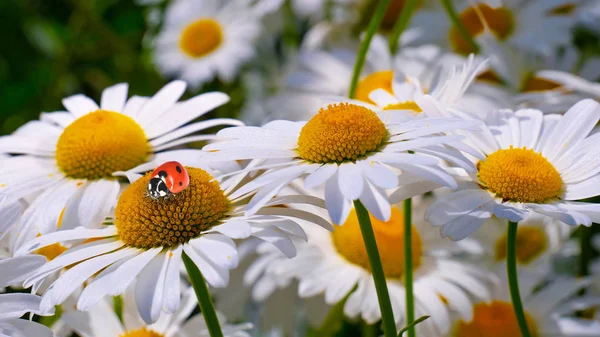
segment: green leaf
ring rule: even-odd
[[[429,318],[431,316],[426,315],[417,319],[410,324],[405,327],[399,331],[398,337],[402,337],[403,334],[411,328],[415,327],[416,325]]]

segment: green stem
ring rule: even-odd
[[[531,337],[528,327],[520,295],[517,272],[516,255],[516,241],[518,224],[515,222],[509,222],[508,226],[507,243],[507,273],[510,293],[513,306],[522,337]]]
[[[441,0],[442,3],[450,19],[457,30],[462,37],[467,43],[474,52],[474,53],[478,53],[480,49],[479,47],[469,32],[465,27],[459,17],[455,10],[451,0]]]
[[[371,42],[382,20],[390,0],[379,0],[377,7],[369,23],[362,42],[359,49],[353,72],[352,80],[349,89],[349,98],[354,98],[360,75],[365,62],[367,53]]]
[[[414,304],[413,281],[412,250],[412,199],[408,198],[403,202],[404,210],[404,267],[405,273],[404,277],[406,297],[406,325],[410,326],[415,319],[414,314]],[[416,330],[411,326],[407,331],[409,337],[416,337]]]
[[[378,250],[374,232],[371,223],[368,211],[359,200],[354,200],[354,205],[369,260],[374,281],[380,309],[382,315],[383,329],[385,337],[396,337],[396,328],[390,299],[386,279]]]
[[[404,31],[408,26],[413,13],[418,1],[416,0],[407,0],[401,13],[393,28],[392,32],[389,38],[389,45],[391,53],[394,54],[398,51],[399,39]]]
[[[188,255],[184,251],[182,257],[182,258],[198,300],[201,311],[203,315],[211,337],[223,337],[223,333],[221,329],[220,325],[207,285],[201,272]]]
[[[590,227],[580,226],[580,246],[581,252],[580,250],[579,271],[579,276],[584,277],[590,275],[589,267],[589,263],[592,257],[593,251],[592,252],[591,239],[590,241],[592,228]]]

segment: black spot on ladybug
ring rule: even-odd
[[[161,177],[167,177],[167,175],[166,171],[162,170],[158,172],[158,176]]]
[[[179,182],[179,186],[183,186],[183,183],[181,182]]]
[[[182,171],[181,167],[177,165],[176,168],[176,169],[178,173],[182,173]]]

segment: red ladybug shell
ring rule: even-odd
[[[152,174],[153,177],[160,177],[165,183],[169,191],[174,194],[180,192],[186,188],[189,184],[189,176],[187,171],[183,165],[176,161],[170,161],[162,164],[155,169]]]

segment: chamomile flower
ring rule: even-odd
[[[350,211],[353,200],[360,200],[375,218],[385,221],[391,216],[390,204],[386,190],[406,184],[422,183],[422,189],[413,193],[421,194],[432,184],[454,187],[456,182],[439,166],[440,158],[453,162],[465,162],[459,152],[443,145],[460,146],[461,136],[438,134],[462,128],[478,129],[478,122],[446,118],[414,120],[409,113],[396,110],[374,111],[363,106],[350,103],[337,103],[321,108],[318,113],[307,122],[273,121],[261,127],[233,127],[222,130],[217,134],[220,140],[205,146],[203,150],[211,152],[209,157],[216,161],[250,159],[264,161],[263,165],[247,168],[251,171],[260,168],[269,170],[233,195],[237,197],[255,190],[259,190],[249,203],[247,214],[253,214],[283,188],[297,178],[304,178],[304,186],[309,189],[324,185],[326,205],[333,222],[337,224],[344,223]],[[387,119],[394,120],[396,124],[384,123]],[[474,171],[469,163],[465,168]],[[427,154],[408,153],[421,151]]]
[[[15,337],[53,337],[52,331],[43,325],[24,319],[18,319],[27,313],[32,313],[42,315],[52,315],[54,311],[44,312],[40,310],[40,297],[32,294],[18,293],[0,294],[0,336]]]
[[[75,95],[62,100],[67,111],[42,113],[40,120],[26,123],[11,135],[0,137],[0,153],[24,154],[2,160],[0,171],[0,193],[6,197],[6,202],[33,195],[33,200],[22,216],[16,247],[38,235],[55,231],[62,215],[74,215],[76,219],[63,219],[65,223],[98,227],[115,203],[120,189],[119,180],[115,177],[115,173],[128,170],[153,160],[156,152],[168,155],[164,150],[189,142],[210,139],[211,135],[190,135],[208,128],[220,125],[241,125],[239,121],[231,119],[216,119],[186,124],[228,101],[229,97],[223,93],[215,92],[202,94],[185,101],[177,102],[185,90],[186,84],[181,81],[174,81],[166,85],[151,98],[134,96],[127,100],[128,84],[119,84],[105,89],[102,94],[100,106],[84,95]]]
[[[543,0],[521,1],[495,0],[462,0],[455,3],[455,8],[462,23],[470,35],[477,41],[485,31],[491,32],[495,38],[503,43],[511,44],[524,51],[551,52],[556,47],[569,44],[571,40],[570,30],[579,20],[579,11],[585,1],[573,1],[565,0],[549,1]],[[420,33],[420,38],[416,40],[422,43],[434,43],[448,48],[457,53],[465,55],[474,52],[471,47],[452,24],[440,3],[436,1],[436,5],[416,11],[411,26]]]
[[[61,319],[82,337],[170,337],[181,336],[190,337],[194,336],[203,337],[210,336],[201,314],[197,314],[188,319],[198,304],[192,288],[183,292],[181,307],[172,314],[164,314],[154,323],[149,325],[141,319],[136,308],[134,296],[127,293],[123,301],[123,322],[121,322],[109,300],[102,300],[88,312],[72,311],[64,315]],[[252,328],[252,324],[241,324],[237,325],[225,324],[226,320],[222,315],[218,314],[222,330],[225,337],[250,337],[246,330]]]
[[[264,245],[257,250],[261,254],[248,269],[245,276],[245,283],[253,287],[254,299],[261,300],[267,297],[276,289],[286,286],[291,280],[298,279],[298,294],[305,298],[323,294],[327,304],[334,305],[350,294],[342,310],[348,318],[360,318],[368,324],[375,324],[382,319],[368,258],[356,216],[352,214],[342,226],[338,227],[331,233],[315,228],[306,228],[309,240],[298,245],[298,256],[288,260],[279,252]],[[427,336],[445,336],[450,330],[450,311],[454,310],[467,321],[472,318],[471,295],[485,301],[491,298],[486,284],[495,277],[473,265],[454,257],[453,253],[460,251],[459,246],[451,241],[440,238],[439,233],[421,219],[426,206],[425,202],[420,207],[416,207],[412,229],[412,255],[414,278],[415,316],[430,315],[430,319],[417,326],[418,335]],[[391,218],[386,222],[371,218],[389,291],[396,324],[400,327],[404,325],[405,295],[404,282],[403,212],[394,206]]]
[[[225,82],[230,82],[237,76],[239,68],[255,55],[254,42],[260,35],[262,28],[261,20],[263,16],[277,9],[281,4],[282,0],[259,0],[255,1],[239,0],[209,1],[177,0],[172,2],[166,10],[163,29],[156,38],[154,49],[154,60],[160,71],[166,75],[175,76],[187,82],[194,88],[216,77]]]
[[[180,271],[182,267],[182,253],[187,254],[200,269],[208,283],[214,287],[225,287],[229,280],[229,270],[238,265],[238,253],[233,239],[240,239],[252,236],[272,243],[288,256],[295,256],[295,248],[290,238],[295,236],[303,238],[305,234],[296,221],[305,218],[321,226],[332,227],[327,221],[310,213],[287,208],[280,205],[298,202],[324,207],[322,199],[290,196],[272,200],[253,215],[244,215],[247,208],[247,199],[231,197],[240,184],[240,180],[236,177],[219,182],[208,172],[200,168],[186,167],[190,178],[189,187],[169,198],[156,200],[149,197],[146,190],[151,174],[147,174],[135,181],[125,189],[119,198],[114,215],[114,224],[98,229],[79,228],[60,231],[41,236],[25,244],[16,254],[20,255],[60,242],[82,242],[72,246],[62,254],[42,267],[25,282],[27,286],[36,284],[66,266],[71,266],[43,293],[42,308],[47,308],[61,303],[87,280],[88,284],[82,292],[77,305],[79,310],[88,311],[105,296],[120,294],[137,278],[135,299],[142,318],[149,323],[155,322],[162,312],[173,313],[180,307]]]
[[[519,283],[527,324],[531,335],[542,337],[571,336],[576,337],[597,336],[600,329],[600,323],[592,321],[574,317],[574,311],[599,304],[598,300],[590,296],[575,298],[576,293],[590,283],[586,280],[577,280],[569,278],[557,278],[544,285],[538,276],[525,274],[519,277]],[[478,302],[469,309],[473,314],[472,319],[457,319],[453,326],[451,336],[456,337],[469,337],[480,336],[483,330],[488,337],[521,336],[506,281],[495,286],[491,300]],[[539,290],[533,291],[541,285]]]
[[[572,201],[590,197],[600,194],[597,181],[600,177],[600,165],[593,160],[600,149],[596,135],[587,137],[600,118],[600,103],[587,99],[576,104],[564,115],[543,115],[540,110],[499,111],[494,121],[490,120],[481,133],[471,133],[469,142],[480,154],[472,159],[477,167],[477,174],[471,176],[472,181],[463,183],[457,191],[441,197],[431,205],[426,214],[427,220],[437,226],[443,226],[442,235],[457,240],[467,237],[492,216],[513,221],[521,221],[531,213],[539,213],[573,226],[582,224],[588,226],[594,221],[599,221],[598,215],[600,210],[597,204]]]
[[[479,94],[466,94],[474,79],[486,69],[487,60],[476,59],[472,53],[460,67],[453,67],[449,69],[438,68],[438,78],[428,78],[422,75],[427,82],[423,82],[418,78],[399,72],[388,74],[390,83],[389,87],[381,88],[376,88],[368,94],[369,100],[384,110],[405,110],[411,112],[416,116],[435,117],[442,117],[454,116],[470,118],[486,119],[485,112],[494,110],[505,104],[506,100],[501,103],[497,100],[504,96],[500,90],[496,90],[480,88]]]

